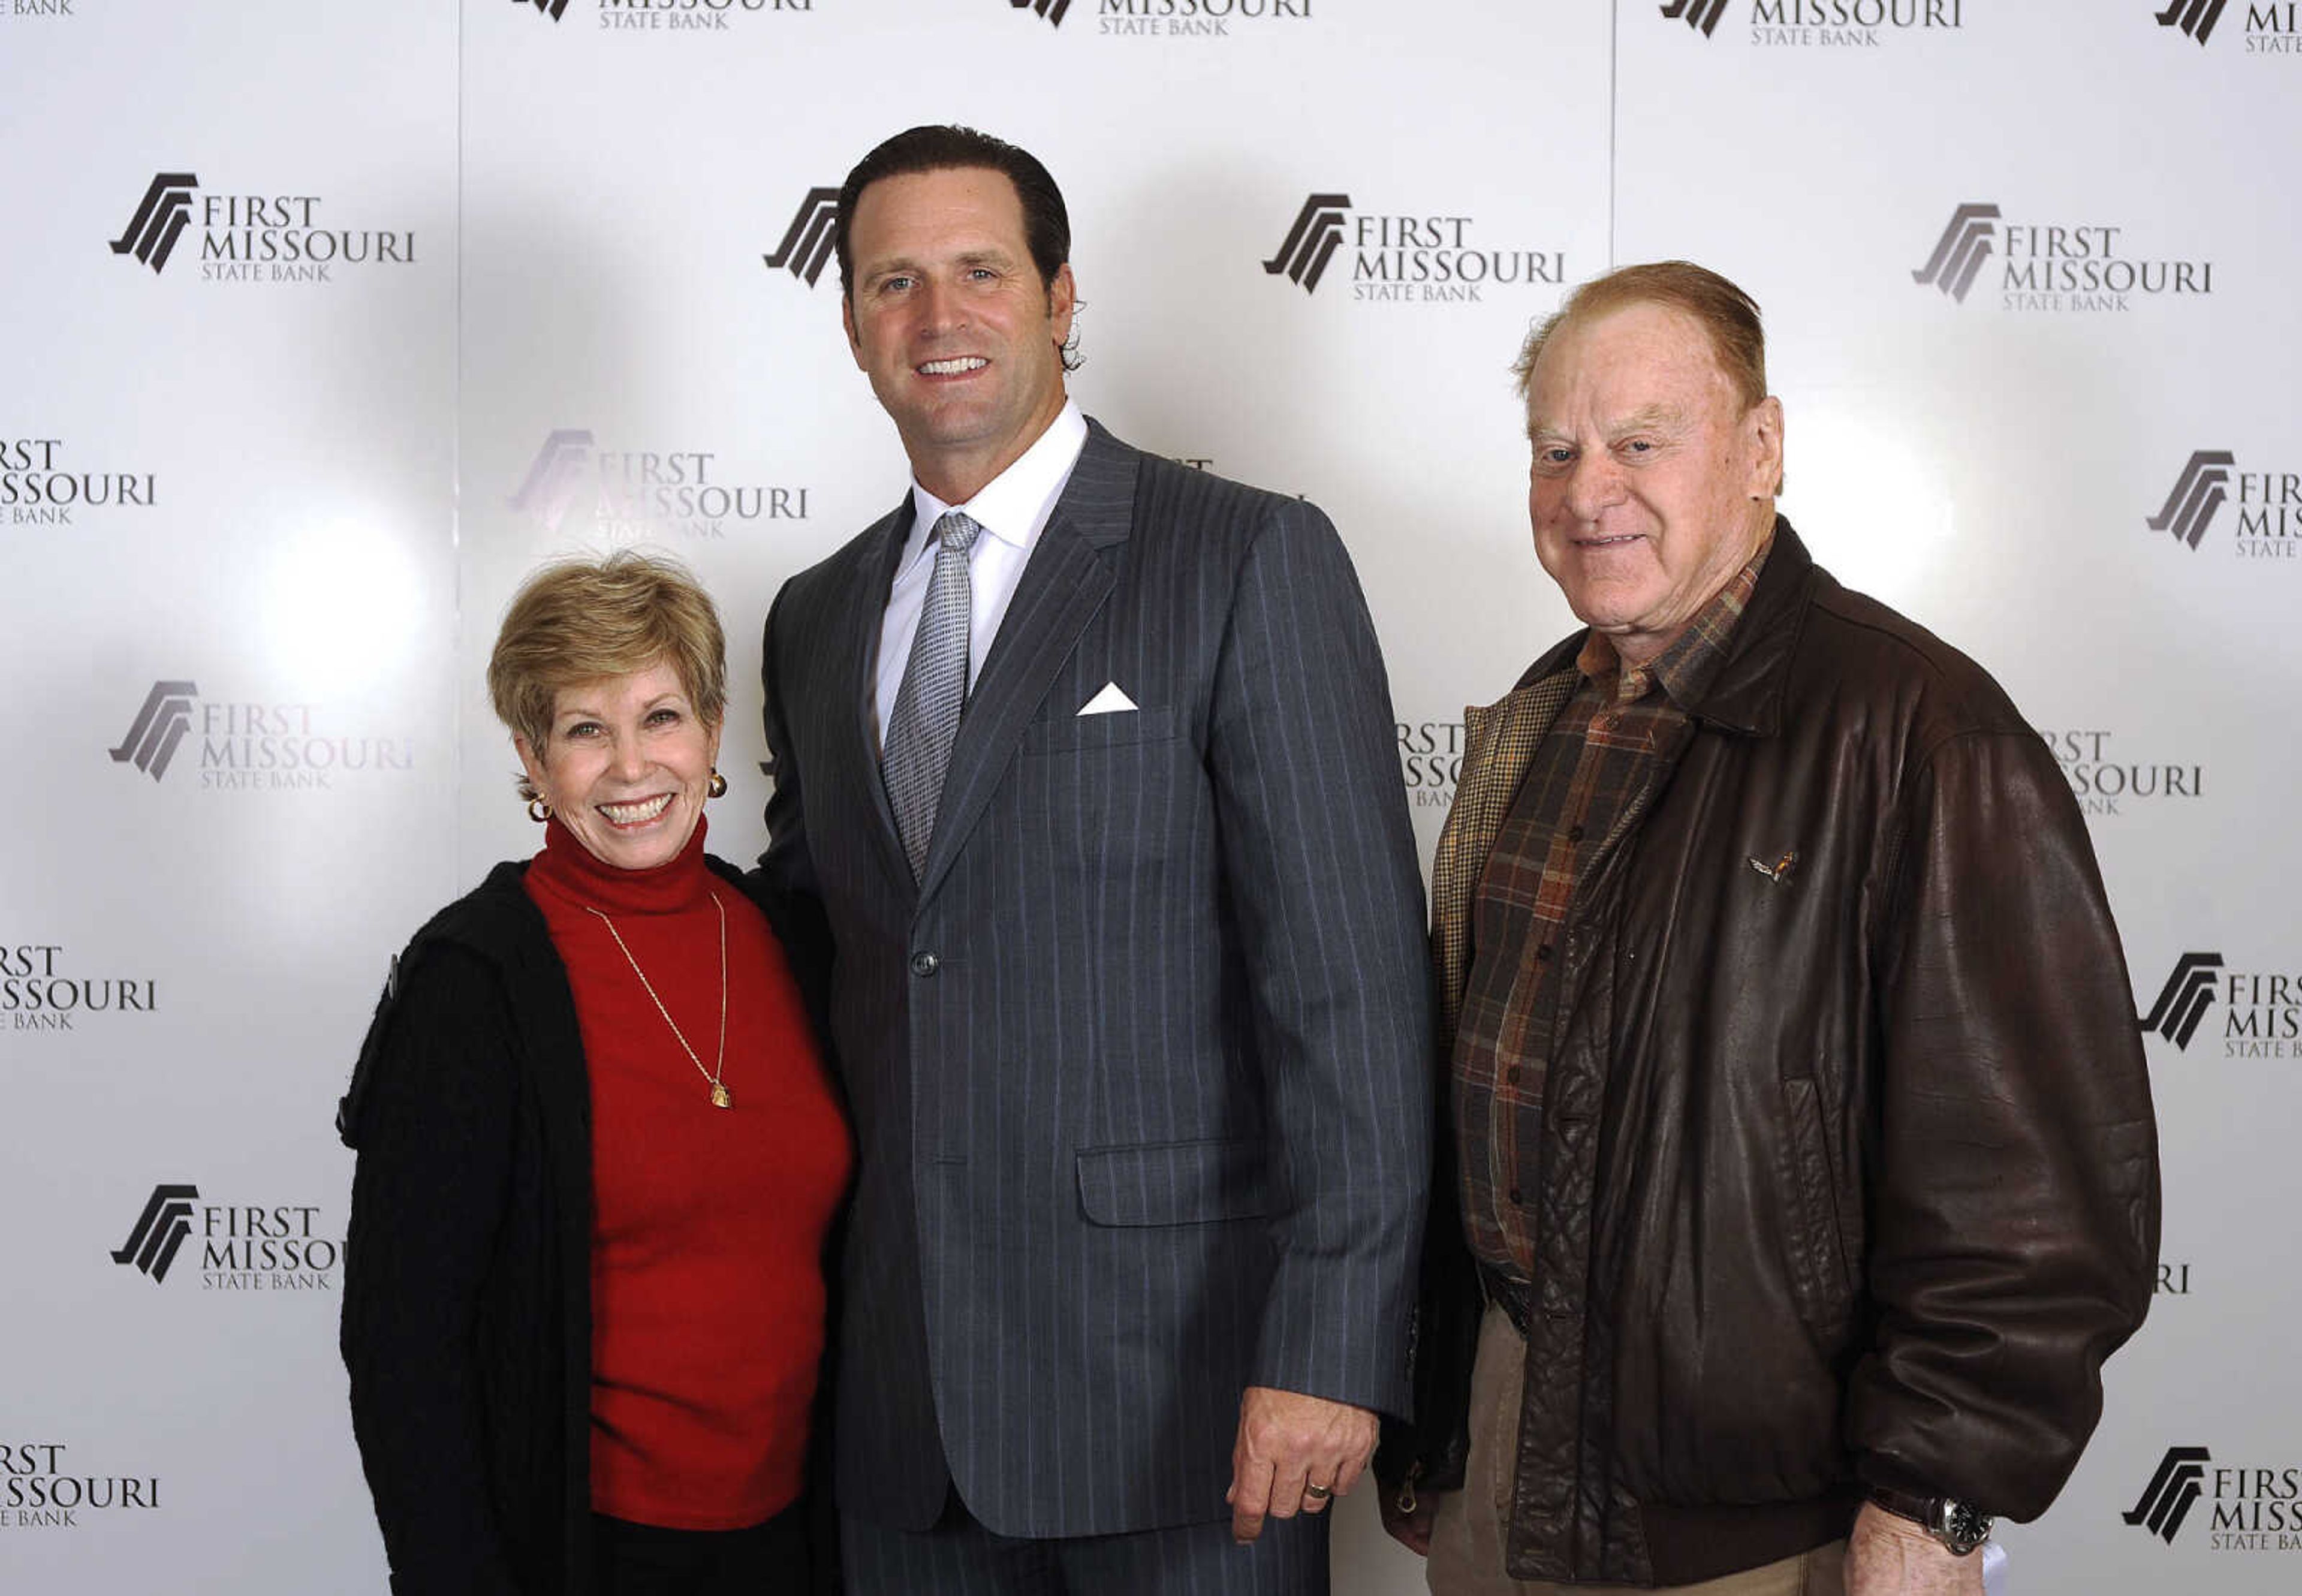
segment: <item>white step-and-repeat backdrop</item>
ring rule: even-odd
[[[829,193],[865,148],[915,121],[968,121],[1038,151],[1072,205],[1089,410],[1133,442],[1327,506],[1353,549],[1391,662],[1404,781],[1427,853],[1450,795],[1464,702],[1490,700],[1571,622],[1531,557],[1509,358],[1564,286],[1624,261],[1688,256],[1737,278],[1767,308],[1788,424],[1790,512],[1823,561],[1979,656],[2053,740],[2090,818],[2124,932],[2163,1124],[2167,1257],[2151,1323],[2112,1366],[2105,1424],[2055,1509],[2009,1534],[2019,1590],[2285,1592],[2302,1582],[2302,1384],[2290,1355],[2302,1004],[2294,679],[2302,664],[2302,439],[2292,388],[2302,342],[2302,23],[2292,3],[2121,0],[456,0],[319,7],[301,0],[0,0],[0,725],[15,767],[0,844],[0,1182],[12,1291],[0,1324],[0,1590],[294,1596],[384,1588],[333,1347],[349,1163],[328,1121],[389,953],[491,861],[535,846],[480,678],[500,607],[521,574],[551,553],[644,542],[689,560],[726,609],[735,681],[714,849],[739,860],[760,845],[756,627],[778,584],[898,500],[903,460],[839,335]],[[1337,1589],[1401,1596],[1421,1584],[1361,1495],[1340,1516]]]

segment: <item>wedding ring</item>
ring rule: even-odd
[[[1329,1499],[1333,1494],[1330,1487],[1314,1483],[1306,1484],[1305,1495],[1313,1500],[1323,1501]]]

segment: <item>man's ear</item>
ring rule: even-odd
[[[1752,433],[1750,474],[1745,491],[1748,497],[1754,500],[1773,499],[1779,491],[1784,474],[1784,412],[1779,398],[1769,394],[1751,410],[1743,422]]]
[[[1048,286],[1048,301],[1054,341],[1059,348],[1069,342],[1077,302],[1075,281],[1070,263],[1061,265]]]

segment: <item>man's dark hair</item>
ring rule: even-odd
[[[1021,203],[1027,247],[1045,286],[1051,285],[1057,271],[1069,261],[1071,236],[1067,208],[1054,179],[1039,161],[1022,148],[972,129],[953,125],[923,125],[895,134],[866,155],[847,175],[839,194],[834,239],[844,296],[853,300],[852,219],[861,193],[872,183],[886,178],[945,170],[979,168],[1000,172],[1011,181]]]

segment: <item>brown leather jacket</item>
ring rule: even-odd
[[[1886,607],[1839,586],[1779,520],[1774,547],[1722,666],[1651,800],[1605,844],[1570,918],[1532,1208],[1539,1238],[1507,1561],[1517,1578],[1680,1584],[1765,1563],[1844,1533],[1866,1483],[1960,1497],[2015,1519],[2041,1513],[2067,1477],[2100,1414],[2100,1365],[2140,1323],[2152,1290],[2159,1216],[2155,1121],[2124,962],[2082,819],[2051,752],[1980,668]],[[1392,1427],[1377,1467],[1390,1491],[1458,1484],[1480,1289],[1461,1237],[1449,1115],[1442,1111],[1416,1355],[1419,1424]],[[1578,636],[1537,662],[1509,698],[1472,716],[1458,797],[1434,865],[1433,912],[1445,1060],[1470,964],[1468,900],[1494,836],[1562,695],[1533,685],[1571,659]]]

